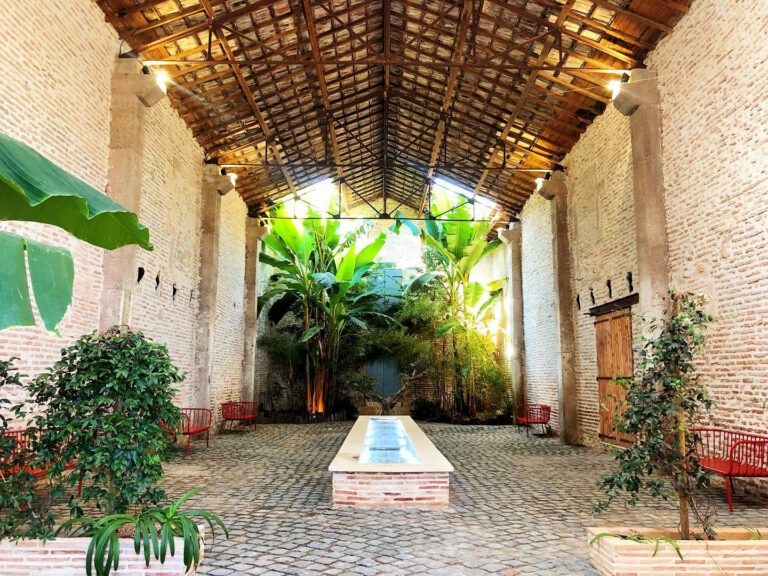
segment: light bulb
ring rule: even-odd
[[[536,192],[538,192],[541,188],[544,182],[544,178],[543,177],[539,177],[535,179],[536,185]]]
[[[169,75],[166,71],[162,70],[155,74],[156,78],[156,82],[163,92],[163,93],[167,93],[167,88],[171,80]]]
[[[612,91],[612,99],[614,99],[618,96],[621,91],[621,87],[622,83],[620,80],[614,80],[608,83],[608,89]]]

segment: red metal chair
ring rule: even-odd
[[[691,430],[697,435],[696,451],[700,465],[705,469],[721,476],[725,481],[729,510],[733,512],[732,494],[734,477],[768,477],[768,436],[760,435],[717,428],[695,428]]]
[[[252,422],[255,428],[258,415],[258,402],[226,402],[221,405],[222,420],[219,432],[223,432],[226,422],[239,422],[248,424]]]
[[[3,433],[13,439],[14,444],[11,457],[16,463],[5,472],[11,475],[15,474],[23,470],[31,475],[35,478],[40,478],[46,476],[48,472],[48,467],[35,467],[27,465],[26,462],[32,459],[33,453],[33,439],[26,429],[17,429],[13,430],[7,430]],[[76,460],[72,460],[66,464],[65,470],[71,470],[75,468]],[[82,492],[83,478],[80,478],[78,484],[78,497]],[[25,462],[19,465],[18,461]]]
[[[205,433],[206,439],[206,447],[210,446],[209,445],[210,428],[212,423],[212,410],[201,408],[182,408],[182,426],[181,433],[187,437],[185,455],[189,453],[191,437],[196,435]]]
[[[543,404],[522,404],[517,411],[517,424],[526,428],[526,435],[529,435],[531,426],[542,425],[545,435],[550,429],[549,423],[551,415],[551,406]]]

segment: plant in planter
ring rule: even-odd
[[[85,335],[61,352],[61,359],[27,386],[30,398],[41,410],[31,421],[28,431],[34,439],[33,451],[45,464],[48,479],[56,486],[73,487],[76,482],[86,480],[81,501],[107,513],[104,517],[84,518],[79,499],[72,497],[69,504],[73,519],[63,524],[56,534],[86,535],[92,537],[85,559],[88,575],[94,567],[98,576],[107,576],[118,564],[122,537],[132,537],[136,554],[143,550],[145,562],[150,563],[150,549],[155,558],[165,564],[167,551],[174,557],[176,536],[183,539],[183,557],[186,568],[196,567],[200,558],[200,533],[195,518],[226,530],[220,518],[206,510],[180,510],[180,506],[200,489],[186,494],[174,505],[164,506],[165,492],[158,485],[163,473],[163,463],[172,457],[171,440],[167,427],[181,420],[181,411],[173,404],[174,386],[183,378],[171,361],[166,348],[125,327],[114,327],[101,334]]]
[[[699,464],[696,455],[696,436],[689,431],[690,426],[701,419],[713,405],[696,370],[695,361],[705,342],[704,329],[714,319],[702,310],[703,298],[692,294],[670,292],[668,318],[663,324],[651,326],[656,337],[646,339],[640,353],[640,367],[636,378],[621,381],[626,390],[626,400],[615,424],[620,432],[634,436],[635,440],[631,446],[615,453],[617,470],[601,479],[600,485],[609,497],[596,506],[597,512],[606,509],[613,500],[626,494],[629,505],[635,505],[644,491],[655,497],[678,500],[679,532],[682,539],[691,538],[690,517],[691,511],[706,535],[712,538],[711,515],[703,500],[702,489],[709,484],[710,476]]]
[[[201,535],[196,519],[204,520],[214,534],[215,526],[219,526],[227,537],[228,532],[220,517],[206,510],[180,510],[180,506],[189,498],[199,493],[201,489],[197,488],[186,493],[175,503],[166,507],[159,506],[143,509],[136,514],[112,514],[99,519],[85,518],[73,518],[61,526],[57,533],[70,531],[74,534],[80,534],[91,537],[86,556],[86,575],[91,576],[94,568],[97,576],[109,576],[110,572],[119,568],[119,557],[120,551],[119,538],[121,534],[132,534],[135,554],[143,554],[146,565],[150,566],[151,556],[165,563],[168,554],[175,556],[175,537],[182,537],[184,564],[187,570],[197,567],[201,559]]]
[[[125,328],[114,327],[101,334],[86,334],[61,352],[61,359],[27,386],[30,398],[43,409],[31,422],[39,431],[41,452],[58,455],[50,464],[49,477],[62,477],[65,465],[74,461],[74,472],[66,478],[70,485],[81,479],[87,480],[81,498],[109,514],[127,512],[130,506],[157,505],[166,495],[157,485],[163,475],[162,462],[171,458],[171,438],[163,424],[180,422],[182,412],[173,404],[174,386],[183,378],[171,361],[165,346],[152,342],[141,333]],[[73,501],[74,512],[80,512]]]
[[[595,507],[599,513],[617,499],[625,499],[629,505],[635,505],[645,495],[677,502],[679,517],[677,530],[646,528],[589,528],[590,560],[602,575],[639,572],[662,575],[676,573],[684,563],[686,572],[700,576],[720,574],[749,574],[768,569],[768,541],[755,541],[752,533],[745,529],[713,529],[714,511],[705,492],[711,478],[697,460],[696,449],[700,439],[690,428],[705,417],[712,404],[696,369],[696,360],[705,343],[705,328],[714,319],[702,310],[703,298],[689,293],[670,292],[668,310],[664,321],[653,326],[653,337],[646,339],[639,353],[640,363],[637,377],[622,382],[626,389],[626,398],[616,423],[619,432],[634,435],[634,442],[627,449],[615,451],[616,471],[601,478],[599,484],[608,497]],[[691,515],[700,531],[691,527]]]

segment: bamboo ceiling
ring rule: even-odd
[[[273,202],[326,177],[340,178],[351,203],[385,200],[385,211],[392,213],[399,204],[423,208],[430,178],[443,175],[498,203],[509,216],[517,213],[533,190],[540,170],[555,167],[610,100],[609,82],[621,78],[621,71],[641,66],[645,56],[688,10],[689,0],[101,0],[97,1],[124,41],[124,53],[139,58],[155,72],[165,70],[172,80],[167,94],[211,160],[238,174],[238,189],[254,215]]]

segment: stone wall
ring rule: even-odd
[[[0,101],[0,131],[29,145],[66,170],[99,190],[109,192],[108,169],[110,147],[111,85],[119,41],[113,28],[104,21],[103,12],[90,0],[73,0],[57,7],[57,18],[50,18],[48,2],[31,0],[7,6],[0,21],[0,76],[3,80],[3,95]],[[201,230],[201,185],[203,152],[166,98],[146,111],[139,220],[149,228],[154,252],[139,250],[129,324],[168,346],[173,361],[187,374],[187,381],[180,386],[177,403],[188,406],[193,400]],[[75,264],[74,300],[61,325],[62,339],[49,334],[40,326],[0,331],[0,357],[18,356],[20,371],[33,377],[56,360],[60,349],[82,334],[96,330],[99,323],[103,251],[78,240],[57,228],[29,223],[4,222],[0,226],[72,250]],[[223,198],[220,248],[220,268],[214,358],[214,401],[240,397],[243,344],[243,312],[245,204],[235,192]],[[143,279],[138,283],[139,268],[143,269]],[[19,391],[9,391],[19,400]]]
[[[756,57],[754,39],[765,34],[768,4],[759,1],[741,2],[738,11],[714,0],[698,0],[673,31],[648,58],[647,65],[657,71],[661,100],[664,187],[672,285],[677,289],[701,292],[709,296],[711,312],[719,319],[711,329],[707,354],[699,364],[717,404],[716,421],[729,427],[768,433],[768,206],[768,179],[764,168],[768,149],[768,86],[762,80],[768,70],[768,50],[760,45],[761,57]],[[637,259],[634,227],[629,120],[611,107],[587,130],[565,160],[569,198],[569,234],[571,243],[572,287],[576,341],[579,420],[583,442],[597,441],[598,413],[594,320],[585,314],[590,307],[630,294],[627,272],[631,272],[637,288]],[[556,357],[544,349],[552,334],[546,316],[550,298],[538,290],[545,276],[551,275],[549,208],[539,196],[532,196],[522,213],[526,355],[526,372],[531,400],[554,395],[550,371]],[[639,317],[635,314],[633,332],[639,335]],[[612,295],[608,293],[606,281],[611,279]]]

